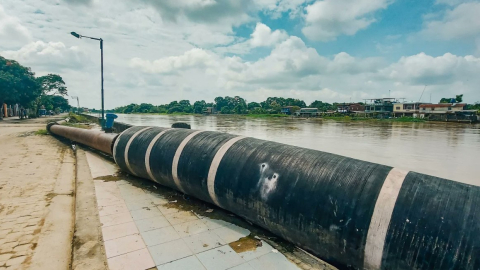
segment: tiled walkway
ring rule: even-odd
[[[125,269],[148,269],[152,268],[173,270],[185,269],[192,270],[201,269],[214,270],[233,269],[237,270],[268,269],[299,269],[296,265],[285,258],[285,256],[263,241],[261,246],[254,250],[237,253],[229,244],[249,235],[250,231],[224,221],[207,218],[190,211],[183,211],[173,207],[167,207],[172,203],[160,195],[137,187],[124,180],[114,181],[102,181],[102,176],[112,175],[116,170],[115,166],[93,154],[87,152],[87,158],[94,179],[99,213],[108,263],[110,270]]]

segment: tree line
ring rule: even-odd
[[[115,108],[113,112],[120,113],[165,113],[169,114],[176,113],[190,113],[201,114],[208,108],[215,108],[216,111],[222,114],[276,114],[280,113],[282,108],[288,106],[292,106],[294,111],[304,107],[317,108],[321,111],[336,110],[336,103],[331,104],[316,100],[309,105],[307,105],[303,100],[291,98],[274,97],[270,97],[261,102],[248,102],[243,98],[238,96],[232,97],[227,96],[225,97],[216,97],[213,102],[208,103],[204,100],[194,102],[193,104],[188,100],[173,101],[167,104],[159,105],[153,105],[148,103],[132,104]]]
[[[6,103],[10,105],[17,104],[26,109],[30,109],[31,113],[29,117],[37,117],[39,109],[43,106],[46,110],[65,111],[71,108],[65,96],[67,96],[67,88],[61,76],[56,74],[50,74],[43,76],[36,77],[30,67],[26,67],[14,60],[6,59],[0,55],[0,104],[3,111],[3,104]],[[0,113],[0,120],[3,116],[3,113]]]

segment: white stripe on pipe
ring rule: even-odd
[[[365,249],[364,268],[369,270],[380,269],[383,255],[383,251],[387,232],[395,205],[401,188],[408,171],[402,170],[394,167],[389,173],[384,182],[377,200],[371,220],[367,236]]]
[[[146,152],[145,159],[146,170],[151,179],[152,180],[156,182],[158,182],[157,181],[151,171],[150,164],[150,159],[151,151],[154,145],[162,135],[163,135],[169,130],[171,130],[172,129],[168,129],[166,130],[165,130],[156,135],[152,140],[149,145]]]
[[[184,148],[189,141],[195,136],[200,133],[205,131],[195,131],[186,137],[177,148],[175,155],[173,159],[172,168],[172,173],[173,179],[175,183],[179,190],[185,193],[180,181],[178,177],[178,165],[179,159]]]
[[[241,136],[230,139],[229,141],[228,141],[218,150],[213,159],[208,173],[207,184],[209,194],[213,202],[218,206],[220,206],[217,197],[215,193],[215,180],[217,171],[220,163],[228,149],[234,144],[240,140],[245,138],[247,137]]]
[[[131,137],[130,138],[126,145],[124,155],[125,162],[128,169],[133,175],[136,175],[134,171],[132,169],[129,162],[128,155],[130,146],[133,141],[138,135],[144,131],[153,128],[151,127],[147,127],[138,131]]]

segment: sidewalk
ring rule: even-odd
[[[75,177],[74,170],[75,166],[73,153],[68,147],[51,136],[34,135],[40,129],[45,129],[47,119],[43,118],[20,121],[16,118],[7,118],[0,122],[0,269],[67,269],[70,263],[71,251],[71,239],[73,232],[74,181]]]
[[[313,258],[292,246],[288,246],[295,252],[289,252],[281,245],[267,240],[272,235],[223,210],[160,186],[150,181],[131,177],[119,173],[116,164],[94,153],[85,151],[95,188],[96,200],[108,265],[111,270],[124,269],[155,269],[221,270],[225,269],[246,270],[281,269],[335,269],[325,263]]]

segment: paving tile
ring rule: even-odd
[[[108,265],[110,270],[143,270],[155,267],[155,264],[148,250],[149,249],[144,248],[139,250],[128,253],[114,257],[108,259]]]
[[[284,255],[280,253],[269,253],[253,260],[249,261],[249,265],[254,269],[256,270],[273,269],[292,270],[296,270],[300,269],[293,263],[286,259]]]
[[[182,238],[200,233],[204,232],[208,230],[208,226],[199,219],[191,221],[182,223],[174,225],[173,226],[180,236]]]
[[[167,215],[180,212],[181,210],[173,206],[168,203],[164,203],[166,204],[161,204],[157,205],[157,208],[161,211],[163,215]]]
[[[207,217],[206,217],[201,220],[207,225],[210,230],[213,230],[222,227],[226,226],[231,225],[231,223],[221,220],[211,219]]]
[[[170,201],[168,199],[163,197],[162,195],[155,193],[147,191],[145,191],[146,194],[149,199],[156,205],[161,205],[166,204]]]
[[[207,231],[202,233],[190,236],[183,239],[192,252],[196,254],[196,253],[200,253],[205,251],[208,250],[216,248],[226,244],[220,237],[213,232],[211,231]]]
[[[97,197],[97,204],[99,207],[102,206],[108,206],[120,204],[124,203],[124,200],[120,197],[113,197],[115,198],[110,198],[98,199]]]
[[[100,206],[99,209],[99,216],[103,216],[121,213],[129,212],[129,211],[125,203],[123,201],[121,204],[106,206]]]
[[[161,265],[173,261],[193,255],[188,247],[181,238],[173,241],[154,246],[148,248],[156,265]]]
[[[153,207],[147,207],[141,209],[132,211],[130,212],[134,220],[140,220],[154,217],[158,216],[162,216],[162,214],[157,208]]]
[[[197,257],[208,270],[222,270],[226,269],[245,263],[245,261],[232,249],[227,245],[200,253],[196,255]],[[264,268],[267,269],[277,269],[275,268]]]
[[[190,256],[185,258],[168,263],[158,266],[157,267],[158,270],[204,270],[206,269],[198,259],[194,256]]]
[[[131,222],[133,222],[133,218],[131,216],[129,212],[123,212],[125,213],[121,213],[110,215],[104,216],[100,216],[100,222],[102,223],[102,227],[121,224]]]
[[[172,226],[170,224],[165,217],[161,216],[157,216],[155,217],[139,220],[135,220],[137,227],[140,232],[144,232],[156,229],[163,228],[168,226]]]
[[[229,270],[256,270],[250,266],[248,262],[246,263],[244,263],[240,265],[227,269]],[[274,270],[273,268],[272,270]]]
[[[174,214],[165,215],[166,219],[170,222],[171,225],[174,225],[190,221],[197,220],[199,219],[192,213],[188,211],[180,211],[182,212],[172,213]]]
[[[166,227],[149,231],[143,232],[141,234],[147,246],[153,246],[164,243],[179,239],[180,237],[173,227],[171,226],[167,226],[169,227]]]
[[[149,199],[141,199],[143,200],[131,201],[126,201],[127,208],[131,211],[141,209],[145,207],[151,208],[155,208],[155,206],[151,200]]]
[[[131,235],[110,240],[105,242],[105,249],[107,258],[115,257],[119,255],[146,248],[145,244],[142,238],[139,234]]]
[[[236,241],[241,238],[249,235],[250,231],[248,230],[232,224],[230,224],[230,225],[213,230],[219,237],[227,243],[230,243]]]
[[[122,224],[114,225],[106,227],[102,227],[103,238],[105,242],[106,241],[117,238],[129,235],[138,234],[139,232],[134,222],[129,222]]]

